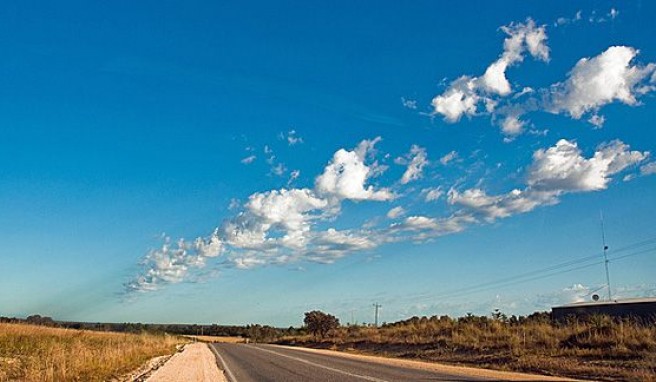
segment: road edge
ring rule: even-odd
[[[217,365],[223,374],[225,379],[229,382],[237,382],[236,378],[227,365],[225,361],[213,344],[214,343],[206,343],[206,346],[208,346],[215,356],[216,361]]]

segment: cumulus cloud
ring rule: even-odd
[[[366,157],[373,150],[375,145],[380,139],[364,140],[355,150],[351,151],[343,149],[338,150],[334,155],[331,161],[326,167],[321,175],[316,179],[315,186],[316,191],[322,196],[330,198],[335,198],[339,200],[352,200],[356,201],[371,200],[383,201],[394,199],[394,194],[388,189],[384,188],[380,189],[376,189],[371,185],[367,185],[367,181],[373,174],[371,167],[365,164]]]
[[[164,284],[181,282],[187,278],[191,270],[204,267],[206,260],[220,255],[223,249],[223,245],[216,231],[206,239],[198,238],[193,242],[188,242],[182,239],[174,243],[167,236],[161,248],[150,251],[141,262],[144,272],[126,285],[127,291],[150,291],[157,290]]]
[[[632,165],[638,164],[649,156],[649,152],[630,151],[629,146],[618,140],[600,146],[591,158],[584,158],[576,142],[563,139],[558,141],[556,145],[546,150],[540,149],[533,154],[533,163],[529,169],[528,184],[531,188],[546,191],[572,192],[601,190],[606,188],[613,175]]]
[[[400,180],[401,184],[406,184],[412,181],[420,179],[423,175],[423,168],[430,163],[427,158],[427,154],[425,149],[417,145],[412,145],[409,153],[403,158],[397,158],[396,163],[401,164],[407,164],[407,168]]]
[[[606,188],[614,175],[623,171],[629,167],[640,163],[650,156],[648,152],[631,151],[629,146],[618,140],[613,141],[599,146],[592,157],[585,158],[575,142],[562,139],[550,148],[537,150],[533,155],[533,161],[527,171],[527,186],[523,189],[515,189],[507,193],[498,195],[489,195],[479,187],[460,191],[452,188],[448,193],[447,200],[451,205],[459,205],[489,221],[531,211],[537,207],[558,203],[561,195],[574,192],[586,192],[602,190]]]
[[[515,189],[506,194],[490,196],[483,189],[475,188],[459,192],[454,189],[449,190],[447,196],[447,200],[449,204],[462,206],[469,210],[473,211],[487,221],[493,221],[497,219],[531,211],[539,206],[558,203],[555,193]]]
[[[547,37],[546,33],[545,26],[537,26],[532,19],[528,19],[525,23],[512,23],[501,28],[508,36],[504,41],[504,51],[498,60],[491,64],[484,74],[481,80],[482,85],[488,92],[498,94],[503,96],[508,95],[511,91],[511,86],[505,75],[506,69],[510,66],[524,60],[524,53],[527,49],[531,56],[543,61],[549,61],[549,48],[546,44]]]
[[[550,50],[547,44],[546,25],[539,26],[530,18],[524,23],[513,23],[500,29],[506,34],[503,52],[498,59],[488,66],[483,75],[479,76],[464,75],[457,78],[440,94],[432,99],[433,114],[439,114],[449,123],[458,122],[463,116],[472,117],[484,115],[492,117],[492,121],[499,126],[509,142],[526,130],[526,114],[539,111],[565,115],[574,119],[586,118],[596,129],[603,126],[606,118],[599,112],[604,106],[613,103],[620,103],[632,106],[638,105],[642,96],[656,90],[656,64],[650,63],[644,65],[633,62],[640,51],[630,46],[611,46],[596,56],[581,58],[562,81],[536,91],[527,86],[516,91],[506,76],[507,69],[523,61],[526,55],[545,62],[550,60]],[[582,19],[578,12],[574,19],[563,19],[558,25]],[[606,17],[613,18],[619,13],[612,8]]]
[[[251,194],[243,204],[231,200],[231,206],[239,211],[225,220],[210,235],[190,241],[182,240],[174,242],[167,238],[160,248],[151,251],[142,259],[142,272],[125,285],[127,291],[153,291],[166,285],[194,280],[210,259],[221,257],[223,266],[245,269],[268,265],[284,265],[304,261],[329,263],[355,252],[374,249],[383,244],[406,241],[421,242],[462,231],[472,224],[488,223],[498,219],[530,211],[541,206],[558,203],[561,196],[567,193],[593,191],[606,188],[614,176],[632,166],[636,167],[646,161],[650,153],[630,150],[629,146],[618,140],[600,145],[590,157],[586,157],[573,141],[561,140],[552,147],[534,152],[532,164],[526,170],[526,186],[501,195],[491,195],[479,187],[462,190],[450,189],[447,194],[447,202],[455,209],[448,217],[435,217],[420,215],[407,216],[404,206],[399,205],[389,210],[387,216],[395,221],[386,225],[364,225],[350,229],[325,228],[338,217],[344,201],[375,202],[390,200],[396,196],[388,188],[381,188],[368,184],[375,162],[375,146],[380,139],[362,141],[355,149],[338,149],[316,180],[313,188],[284,188]],[[422,189],[425,200],[430,201],[441,197],[443,192],[440,187]],[[654,167],[649,163],[642,165],[643,174],[656,172]]]
[[[448,89],[443,94],[436,96],[432,101],[432,105],[435,113],[442,115],[446,121],[451,123],[458,122],[463,115],[472,116],[476,114],[479,101],[482,99],[478,92],[477,79],[469,76],[462,76],[451,83]]]
[[[521,134],[523,130],[525,123],[516,116],[508,115],[503,120],[501,124],[502,131],[505,135],[510,136],[515,136]]]
[[[339,149],[316,180],[314,188],[283,189],[253,193],[241,207],[241,211],[236,215],[225,220],[210,236],[190,242],[183,240],[173,243],[167,238],[161,248],[149,252],[143,259],[143,272],[125,286],[128,291],[143,291],[154,290],[164,285],[178,283],[189,279],[194,271],[204,267],[207,259],[224,254],[228,263],[237,268],[246,269],[267,264],[284,264],[302,259],[310,261],[330,262],[353,251],[371,248],[389,239],[382,235],[376,235],[362,230],[340,231],[333,229],[318,231],[313,229],[316,222],[331,219],[338,213],[342,202],[346,200],[361,201],[382,201],[394,199],[393,193],[385,188],[377,189],[366,183],[374,172],[373,167],[378,166],[374,158],[376,144],[381,138],[363,141],[353,150]],[[264,150],[266,154],[275,159],[272,151],[267,145]],[[231,209],[237,208],[238,201],[231,200]]]
[[[526,52],[536,59],[544,61],[549,61],[549,48],[546,43],[547,37],[545,26],[538,26],[530,17],[525,23],[513,23],[500,29],[508,36],[504,41],[504,51],[497,60],[488,66],[483,75],[479,77],[469,76],[462,76],[452,82],[445,92],[435,97],[432,101],[434,113],[442,115],[447,122],[458,122],[463,115],[472,116],[476,115],[481,104],[485,106],[486,112],[492,112],[497,102],[492,96],[508,96],[512,91],[512,87],[506,76],[507,68],[523,61]]]
[[[650,64],[645,66],[631,65],[638,52],[635,48],[624,46],[614,46],[594,57],[580,59],[564,82],[552,85],[550,92],[550,98],[549,111],[556,113],[563,112],[578,120],[584,114],[588,112],[596,112],[603,106],[615,101],[630,105],[638,104],[637,97],[653,89],[643,84],[644,80],[654,72],[656,65]]]

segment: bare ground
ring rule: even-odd
[[[162,367],[156,370],[146,381],[149,382],[177,382],[181,381],[190,382],[205,382],[226,381],[225,377],[217,365],[215,356],[205,343],[193,343],[185,346],[184,350],[176,354]]]

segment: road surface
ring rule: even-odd
[[[486,381],[503,379],[478,376],[464,376],[460,373],[456,374],[386,364],[353,357],[345,357],[316,352],[309,352],[305,350],[272,345],[250,344],[238,344],[218,343],[212,345],[216,352],[220,367],[225,370],[225,374],[230,382],[273,381],[295,382],[300,381],[327,382],[355,382],[370,381],[374,382],[409,381]]]

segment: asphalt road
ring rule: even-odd
[[[374,382],[411,381],[475,381],[486,380],[479,378],[467,378],[434,372],[381,364],[371,362],[321,354],[317,354],[273,345],[247,344],[232,344],[223,343],[212,345],[216,351],[219,362],[230,382],[301,381],[324,382],[355,382],[370,381]]]

